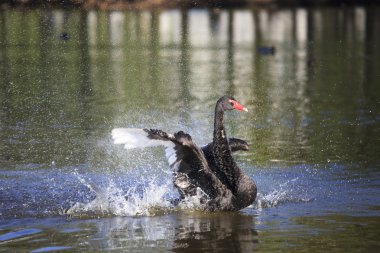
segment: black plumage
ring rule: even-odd
[[[234,160],[231,152],[241,150],[248,150],[248,143],[240,139],[232,138],[228,139],[223,123],[224,111],[234,109],[248,111],[242,106],[231,96],[224,96],[216,102],[215,112],[213,141],[200,149],[192,140],[191,136],[181,131],[171,135],[160,130],[150,129],[144,129],[149,139],[153,140],[168,141],[175,145],[167,145],[167,156],[170,165],[174,171],[173,183],[178,190],[182,199],[190,198],[195,196],[199,198],[200,209],[211,211],[228,211],[239,210],[248,206],[253,203],[256,197],[257,193],[256,185],[252,179],[243,173]]]

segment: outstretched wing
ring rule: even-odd
[[[169,134],[161,130],[153,129],[124,128],[116,128],[112,130],[112,137],[114,141],[114,144],[123,144],[125,149],[144,148],[148,147],[163,146],[166,148],[165,151],[166,157],[171,168],[177,169],[184,156],[181,143],[182,139],[177,136]],[[176,139],[179,138],[179,140]]]
[[[161,131],[163,136],[165,134],[166,139],[163,137],[159,138],[159,135],[151,136],[150,131],[145,129],[131,128],[116,128],[112,130],[112,137],[114,141],[114,144],[124,144],[124,149],[142,148],[160,146],[171,147],[175,145],[170,141],[175,137]]]
[[[161,130],[153,129],[123,128],[116,128],[112,130],[112,137],[114,141],[114,144],[123,144],[125,149],[144,148],[149,147],[162,146],[166,147],[165,152],[169,165],[173,168],[177,170],[180,163],[188,163],[189,167],[196,167],[199,169],[203,169],[207,167],[207,163],[202,152],[196,146],[189,135],[181,131],[172,135]]]
[[[172,135],[160,130],[154,129],[118,128],[117,128],[112,130],[112,136],[115,144],[123,144],[126,149],[151,147],[158,146],[162,146],[166,147],[165,151],[166,157],[170,166],[174,171],[174,184],[178,189],[182,197],[197,195],[200,189],[204,192],[208,199],[213,199],[218,196],[222,196],[226,188],[214,174],[210,169],[203,153],[192,141],[191,136],[181,131]]]

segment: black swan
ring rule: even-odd
[[[182,199],[195,197],[199,202],[197,208],[202,210],[211,211],[230,211],[239,210],[248,206],[254,202],[257,194],[257,189],[254,181],[242,172],[235,162],[232,156],[232,152],[240,150],[248,150],[248,145],[245,141],[235,138],[228,139],[224,128],[223,121],[224,111],[229,110],[249,111],[232,97],[227,95],[220,98],[216,104],[215,111],[213,141],[200,149],[192,140],[191,136],[181,131],[174,134],[169,134],[161,130],[153,129],[119,128],[112,129],[112,136],[115,144],[124,144],[125,149],[138,148],[142,148],[162,145],[166,147],[165,152],[170,166],[174,171],[174,176],[173,183],[178,190]]]

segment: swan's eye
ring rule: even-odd
[[[231,101],[230,104],[233,108],[234,104],[233,101],[232,103]]]

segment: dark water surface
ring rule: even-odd
[[[0,16],[0,252],[242,252],[378,252],[380,242],[380,8],[372,7],[260,10],[241,9],[231,10],[172,10],[132,12],[83,12],[71,10],[1,10]],[[139,151],[126,151],[112,144],[110,132],[113,127],[142,127],[159,128],[171,132],[183,130],[191,134],[197,143],[206,144],[212,137],[214,102],[223,94],[231,94],[249,109],[249,113],[228,112],[225,121],[229,136],[246,139],[250,144],[250,152],[236,154],[236,159],[245,172],[258,183],[258,200],[250,207],[235,213],[201,213],[188,208],[173,208],[169,200],[178,197],[172,185],[170,171],[161,148]]]

